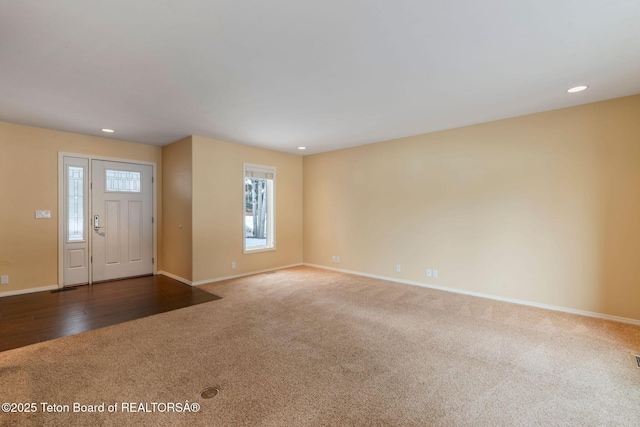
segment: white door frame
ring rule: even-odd
[[[100,160],[152,166],[152,207],[154,220],[152,224],[153,232],[153,274],[157,275],[158,268],[157,245],[158,240],[157,237],[158,218],[157,211],[157,166],[155,162],[139,161],[135,160],[92,155],[63,152],[58,152],[58,288],[64,288],[64,243],[65,239],[64,232],[65,211],[64,206],[64,156],[87,159],[89,163],[88,175],[91,176],[91,160]],[[89,251],[89,256],[91,256],[92,246],[92,233],[89,233],[88,239]],[[89,272],[88,283],[91,284],[93,274],[92,267],[92,263],[89,263]],[[92,201],[92,192],[89,188],[88,201],[88,206],[91,207]],[[86,221],[90,221],[89,217]]]

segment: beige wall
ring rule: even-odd
[[[58,235],[58,152],[63,152],[153,162],[157,163],[158,201],[158,269],[190,281],[200,281],[235,275],[302,262],[302,157],[197,137],[189,137],[163,148],[121,141],[4,123],[0,123],[0,187],[2,191],[0,214],[0,275],[10,275],[10,284],[0,286],[0,293],[58,285],[57,241]],[[276,200],[276,251],[242,254],[242,162],[272,165],[277,167]],[[52,210],[52,219],[35,220],[34,213],[37,209]],[[167,187],[162,186],[162,177],[166,175]],[[236,261],[237,269],[231,269],[231,261]]]
[[[164,185],[163,190],[163,203],[162,207],[163,215],[163,263],[162,267],[163,271],[187,280],[192,281],[192,137],[188,137],[162,148]]]
[[[618,99],[304,157],[304,262],[524,300],[640,320],[640,95]],[[439,269],[438,279],[426,279],[426,268]],[[341,256],[341,264],[331,264],[331,255]],[[402,264],[402,273],[395,273],[395,264]]]
[[[0,274],[10,276],[10,284],[0,286],[2,292],[57,285],[57,172],[59,151],[154,162],[158,165],[158,205],[159,269],[196,282],[302,262],[303,244],[305,262],[512,298],[640,320],[640,122],[640,95],[300,158],[302,157],[193,136],[164,148],[10,124],[0,122]],[[242,254],[242,162],[271,165],[277,167],[276,216],[277,251]],[[35,209],[52,210],[51,220],[34,220]],[[425,277],[426,268],[438,268],[440,278],[430,280]],[[161,170],[171,181],[163,191]],[[331,264],[331,255],[341,256],[341,264]],[[402,273],[395,273],[395,264],[402,264]]]
[[[193,278],[196,282],[294,264],[302,263],[302,157],[293,155],[193,136]],[[276,166],[276,251],[243,254],[243,162]],[[237,263],[237,269],[230,269],[233,261]]]
[[[57,285],[58,255],[58,151],[64,152],[154,162],[161,168],[161,148],[115,140],[4,123],[0,124],[0,274],[10,276],[10,285],[0,285],[0,293]],[[51,210],[52,219],[35,219],[35,210]],[[161,177],[158,171],[157,183],[161,189]],[[161,224],[161,212],[157,221]]]

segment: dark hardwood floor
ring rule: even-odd
[[[73,290],[54,293],[48,291],[0,298],[0,351],[3,351],[128,321],[155,314],[169,311],[219,299],[219,297],[164,276],[158,275],[80,286]]]

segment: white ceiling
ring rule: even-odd
[[[307,145],[309,154],[640,93],[640,1],[634,0],[235,0],[0,0],[0,121],[102,136],[101,127],[115,128],[114,138],[162,146],[192,134],[300,154],[296,146]],[[588,91],[568,95],[565,89],[578,84],[590,84]]]

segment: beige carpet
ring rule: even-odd
[[[309,426],[555,426],[640,426],[640,371],[633,355],[640,353],[640,331],[638,327],[304,267],[201,286],[224,299],[72,336],[0,353],[0,402],[38,403],[36,414],[0,413],[0,425],[66,426],[70,425]],[[122,413],[121,402],[164,403],[200,404],[198,413]],[[104,404],[118,404],[118,413],[43,413],[40,402],[60,404]],[[197,394],[207,386],[218,387],[221,394],[207,401]]]

